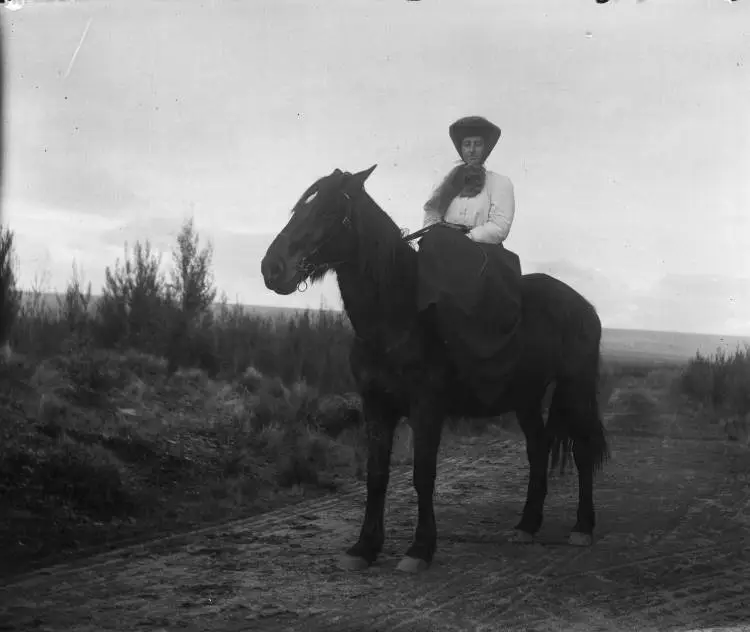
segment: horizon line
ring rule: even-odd
[[[608,327],[603,325],[602,329],[608,331],[625,331],[666,334],[694,335],[707,336],[722,338],[733,338],[746,339],[750,342],[750,332],[743,334],[730,334],[702,331],[669,330],[627,327]],[[325,307],[311,307],[285,306],[251,303],[241,303],[235,299],[234,303],[230,303],[227,297],[227,303],[233,305],[249,308],[274,309],[292,311],[318,311],[333,312],[347,314],[343,308]],[[37,293],[44,295],[64,296],[64,292],[44,291],[20,289],[23,294],[33,294]],[[215,300],[211,306],[221,306],[221,301]],[[96,294],[92,293],[91,298],[101,298],[102,294]]]

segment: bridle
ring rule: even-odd
[[[311,263],[309,259],[315,256],[330,241],[338,235],[335,233],[330,235],[324,240],[306,256],[301,258],[297,264],[297,270],[301,272],[306,276],[298,283],[297,290],[303,293],[309,286],[307,279],[311,276],[325,269],[329,269],[347,262],[342,260],[341,261],[329,262],[318,264]],[[352,225],[353,201],[350,195],[346,191],[342,191],[342,194],[346,200],[346,208],[344,216],[341,222],[342,227],[349,229]]]

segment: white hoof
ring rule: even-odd
[[[510,538],[510,541],[517,544],[530,544],[534,542],[534,535],[521,530],[515,529],[513,533]]]
[[[342,555],[339,560],[339,565],[342,570],[353,571],[359,571],[366,570],[371,565],[364,558],[347,555]]]
[[[421,559],[409,557],[404,557],[397,566],[397,570],[408,573],[417,573],[426,570],[430,566],[427,562]]]
[[[569,537],[569,544],[573,546],[586,547],[591,546],[593,542],[593,539],[591,535],[573,531]]]

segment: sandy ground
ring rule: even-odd
[[[269,631],[273,630],[370,631],[610,630],[667,631],[750,625],[750,453],[696,418],[653,410],[607,417],[614,458],[596,480],[597,538],[593,547],[579,550],[564,543],[575,516],[578,478],[570,475],[551,479],[544,524],[535,545],[510,544],[509,531],[519,515],[525,496],[527,469],[522,439],[506,429],[456,444],[442,452],[436,494],[439,544],[434,564],[421,575],[403,575],[395,568],[411,537],[416,508],[409,467],[395,468],[389,495],[386,549],[374,568],[358,573],[340,571],[336,558],[356,539],[363,511],[364,488],[357,483],[345,494],[306,502],[252,518],[35,572],[0,586],[0,630],[88,631],[121,630]]]

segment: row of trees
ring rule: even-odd
[[[214,316],[210,308],[217,294],[211,269],[213,251],[211,245],[201,249],[192,218],[182,226],[172,253],[172,266],[168,279],[161,269],[161,258],[152,252],[148,241],[143,245],[137,241],[133,249],[132,257],[128,257],[127,244],[124,262],[117,261],[113,269],[106,267],[105,281],[98,307],[99,319],[99,343],[106,347],[132,347],[161,352],[174,363],[191,363],[197,360],[184,355],[186,351],[195,350],[201,336],[205,336]],[[86,309],[90,298],[90,284],[86,298]]]
[[[17,259],[14,252],[14,235],[8,228],[0,228],[0,343],[26,353],[51,351],[52,341],[31,334],[40,334],[38,320],[59,320],[60,328],[68,333],[61,338],[53,331],[47,332],[62,343],[91,344],[108,348],[134,347],[169,354],[175,361],[186,360],[175,355],[177,348],[185,348],[185,340],[210,322],[212,315],[211,307],[217,294],[211,269],[213,250],[211,244],[202,249],[193,221],[189,219],[182,226],[172,253],[172,266],[168,276],[162,270],[161,257],[152,251],[150,244],[136,242],[131,254],[126,243],[124,259],[105,269],[105,283],[97,300],[93,301],[91,284],[84,288],[76,269],[64,295],[58,298],[57,306],[42,305],[43,297],[40,292],[25,293],[17,287]]]
[[[315,315],[308,312],[280,321],[248,312],[240,305],[229,306],[225,295],[216,303],[217,292],[212,271],[213,250],[210,244],[203,249],[192,220],[183,223],[172,251],[172,264],[168,273],[164,273],[160,258],[147,243],[136,242],[131,252],[125,247],[125,257],[105,270],[105,283],[98,297],[93,298],[90,283],[85,287],[75,269],[65,292],[51,309],[40,290],[24,294],[17,289],[13,248],[13,233],[0,229],[0,343],[8,341],[11,347],[22,356],[45,357],[77,350],[88,353],[93,348],[120,350],[132,348],[167,359],[169,371],[188,366],[203,368],[210,376],[235,377],[251,365],[265,375],[278,376],[288,384],[300,379],[326,393],[343,392],[353,388],[348,358],[352,330],[344,314],[321,311]]]

